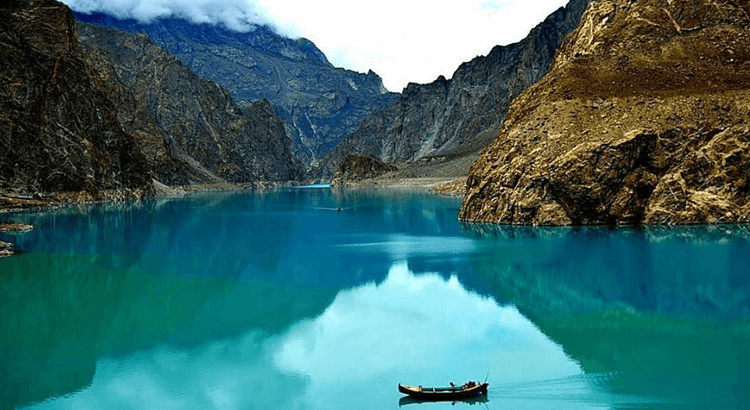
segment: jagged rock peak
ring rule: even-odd
[[[414,98],[424,93],[427,94],[434,92],[440,92],[447,93],[450,85],[450,80],[448,80],[441,74],[433,83],[423,84],[409,82],[402,92],[402,98]]]
[[[514,224],[564,225],[595,224],[669,224],[750,222],[750,52],[750,6],[747,2],[731,1],[700,2],[684,0],[595,0],[589,5],[578,27],[561,46],[550,73],[516,99],[498,136],[473,165],[460,215],[461,220]]]

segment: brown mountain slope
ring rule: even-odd
[[[565,40],[556,58],[550,73],[516,99],[497,138],[473,165],[460,215],[461,220],[511,224],[565,225],[572,224],[669,224],[737,222],[750,220],[750,37],[750,5],[743,1],[629,0],[596,0],[590,4],[577,29]]]

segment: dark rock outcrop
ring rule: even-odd
[[[397,167],[391,165],[369,156],[354,154],[350,154],[343,158],[340,163],[339,169],[331,181],[331,186],[339,186],[362,181],[372,179],[392,171],[396,171]]]
[[[123,131],[117,117],[117,107],[107,94],[107,86],[86,62],[78,46],[75,19],[67,7],[52,0],[33,0],[28,5],[2,6],[0,24],[0,188],[4,194],[16,193],[43,195],[57,193],[88,199],[139,197],[152,193],[152,176],[147,162],[133,136]]]
[[[333,67],[319,49],[309,40],[284,38],[265,26],[259,26],[247,33],[229,31],[223,27],[204,24],[195,24],[179,19],[161,19],[148,24],[141,24],[133,20],[120,20],[101,14],[76,14],[81,20],[134,33],[144,33],[201,76],[219,83],[228,89],[241,107],[263,98],[269,100],[282,118],[293,141],[295,153],[305,164],[314,163],[355,129],[369,112],[389,106],[398,99],[398,94],[387,92],[379,76],[371,71],[365,74]]]
[[[354,152],[375,157],[386,162],[406,162],[426,157],[468,155],[475,157],[494,139],[512,101],[524,90],[539,80],[548,72],[556,51],[563,38],[576,27],[589,0],[573,0],[564,8],[560,8],[532,30],[523,41],[510,45],[494,47],[489,54],[461,65],[450,80],[440,77],[431,84],[409,84],[395,105],[367,117],[356,131],[325,157],[312,176],[327,181],[336,170],[339,162],[346,154]],[[468,167],[461,174],[468,173]]]
[[[563,225],[594,224],[672,224],[750,222],[750,68],[750,6],[746,2],[726,1],[715,2],[595,0],[588,8],[579,26],[561,48],[550,73],[516,100],[498,137],[473,165],[467,184],[468,190],[460,214],[461,220],[513,224]]]
[[[274,109],[271,103],[264,98],[242,108],[243,114],[247,122],[245,126],[250,137],[245,143],[255,150],[256,154],[252,159],[259,172],[264,173],[266,180],[273,181],[301,181],[304,176],[304,168],[293,152],[293,144],[286,131],[285,125]]]

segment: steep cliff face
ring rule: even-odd
[[[747,2],[729,1],[698,2],[685,0],[659,1],[595,0],[588,8],[579,26],[560,49],[549,75],[517,98],[499,135],[472,166],[460,218],[464,220],[512,224],[665,224],[743,222],[750,220],[750,88],[750,6]]]
[[[487,56],[477,58],[460,66],[449,81],[442,77],[430,84],[409,84],[396,104],[365,119],[358,129],[323,159],[314,176],[326,180],[330,178],[342,157],[352,152],[373,156],[387,162],[405,162],[430,156],[452,155],[457,149],[463,155],[477,155],[495,136],[513,99],[548,72],[556,50],[564,37],[575,28],[589,0],[572,0],[566,7],[558,10],[533,29],[523,41],[507,46],[495,46]],[[463,145],[473,145],[481,148],[468,150],[458,148]]]
[[[75,20],[68,7],[51,0],[34,0],[28,5],[2,6],[0,24],[0,187],[5,195],[32,194],[43,195],[55,193],[62,195],[73,194],[89,199],[100,199],[110,197],[138,197],[152,193],[150,169],[134,138],[122,129],[117,118],[117,108],[106,92],[107,86],[86,62],[78,46]]]
[[[265,176],[266,180],[273,181],[301,181],[304,177],[304,166],[296,157],[293,152],[292,142],[286,131],[285,125],[274,109],[271,103],[267,99],[262,99],[242,108],[243,113],[246,123],[243,127],[247,130],[248,138],[239,143],[246,144],[256,153],[252,160],[259,172]],[[232,153],[237,156],[237,151]]]
[[[153,165],[159,181],[167,185],[218,182],[222,179],[232,182],[285,181],[302,179],[302,168],[291,151],[291,141],[284,131],[281,121],[267,101],[257,102],[241,110],[233,101],[229,91],[214,82],[202,78],[144,35],[133,35],[118,30],[79,22],[80,43],[91,64],[110,87],[110,92],[118,101],[118,117],[127,131],[137,136],[143,150]]]
[[[379,76],[372,72],[364,74],[333,67],[322,53],[311,41],[304,39],[295,40],[282,37],[266,27],[259,26],[249,33],[232,32],[219,26],[193,24],[180,19],[162,19],[149,24],[141,24],[133,20],[120,20],[101,14],[76,14],[81,20],[134,33],[144,33],[202,77],[218,82],[229,90],[237,103],[242,106],[260,99],[269,99],[282,118],[293,141],[295,153],[306,164],[314,163],[356,128],[369,112],[389,106],[398,98],[398,94],[387,92]]]

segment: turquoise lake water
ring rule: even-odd
[[[0,235],[26,253],[0,260],[0,408],[57,409],[313,409],[466,408],[523,409],[750,409],[750,226],[731,226],[635,229],[499,227],[461,224],[456,220],[460,201],[407,191],[336,192],[321,186],[259,193],[213,193],[135,204],[107,204],[80,209],[13,216],[38,228],[24,235]],[[397,392],[397,384],[443,385],[487,378],[491,384],[486,402],[410,404]]]

